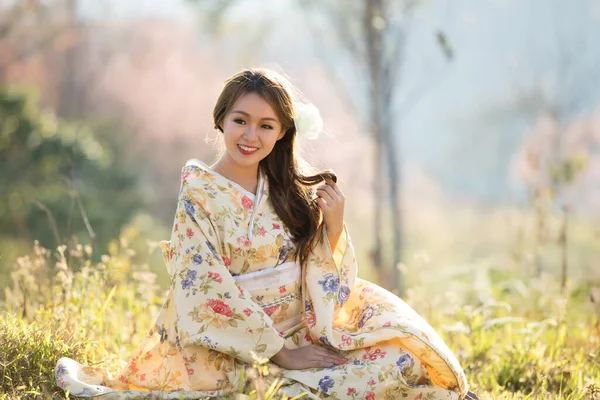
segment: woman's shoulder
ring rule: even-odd
[[[210,171],[210,167],[205,163],[201,160],[197,158],[194,158],[187,160],[183,167],[182,168],[182,172],[188,170],[192,170],[197,169],[205,171]]]
[[[198,159],[189,159],[181,169],[181,191],[192,188],[205,188],[215,183],[215,177],[210,168],[202,161]]]

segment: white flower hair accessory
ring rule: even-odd
[[[323,121],[317,108],[314,104],[310,103],[294,102],[294,107],[296,115],[294,121],[297,133],[300,137],[308,139],[316,139],[323,128]]]

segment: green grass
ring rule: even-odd
[[[458,273],[453,272],[436,279],[432,277],[433,268],[413,268],[426,273],[411,276],[411,288],[405,299],[438,330],[465,368],[472,389],[483,399],[600,399],[600,333],[595,326],[596,318],[588,297],[594,282],[574,279],[563,293],[555,276],[547,274],[534,278],[497,268],[490,262],[468,266]],[[148,267],[134,262],[136,255],[123,240],[114,242],[108,255],[99,263],[92,263],[89,248],[78,246],[69,251],[62,247],[53,252],[36,246],[30,255],[19,260],[12,274],[12,284],[7,288],[0,318],[0,392],[0,398],[65,398],[65,394],[54,387],[54,366],[60,356],[68,356],[85,364],[105,366],[115,372],[141,341],[161,306],[164,295]],[[243,391],[257,399],[258,382],[266,378],[258,364],[254,372],[256,379],[249,379]]]

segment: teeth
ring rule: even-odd
[[[237,145],[241,148],[246,151],[253,151],[258,149],[254,147],[249,147],[241,145]]]

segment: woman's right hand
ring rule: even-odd
[[[295,349],[288,349],[284,346],[280,351],[271,358],[271,361],[283,368],[290,370],[297,370],[313,368],[325,368],[342,364],[348,361],[348,360],[334,351],[318,345],[311,344],[306,346]]]

